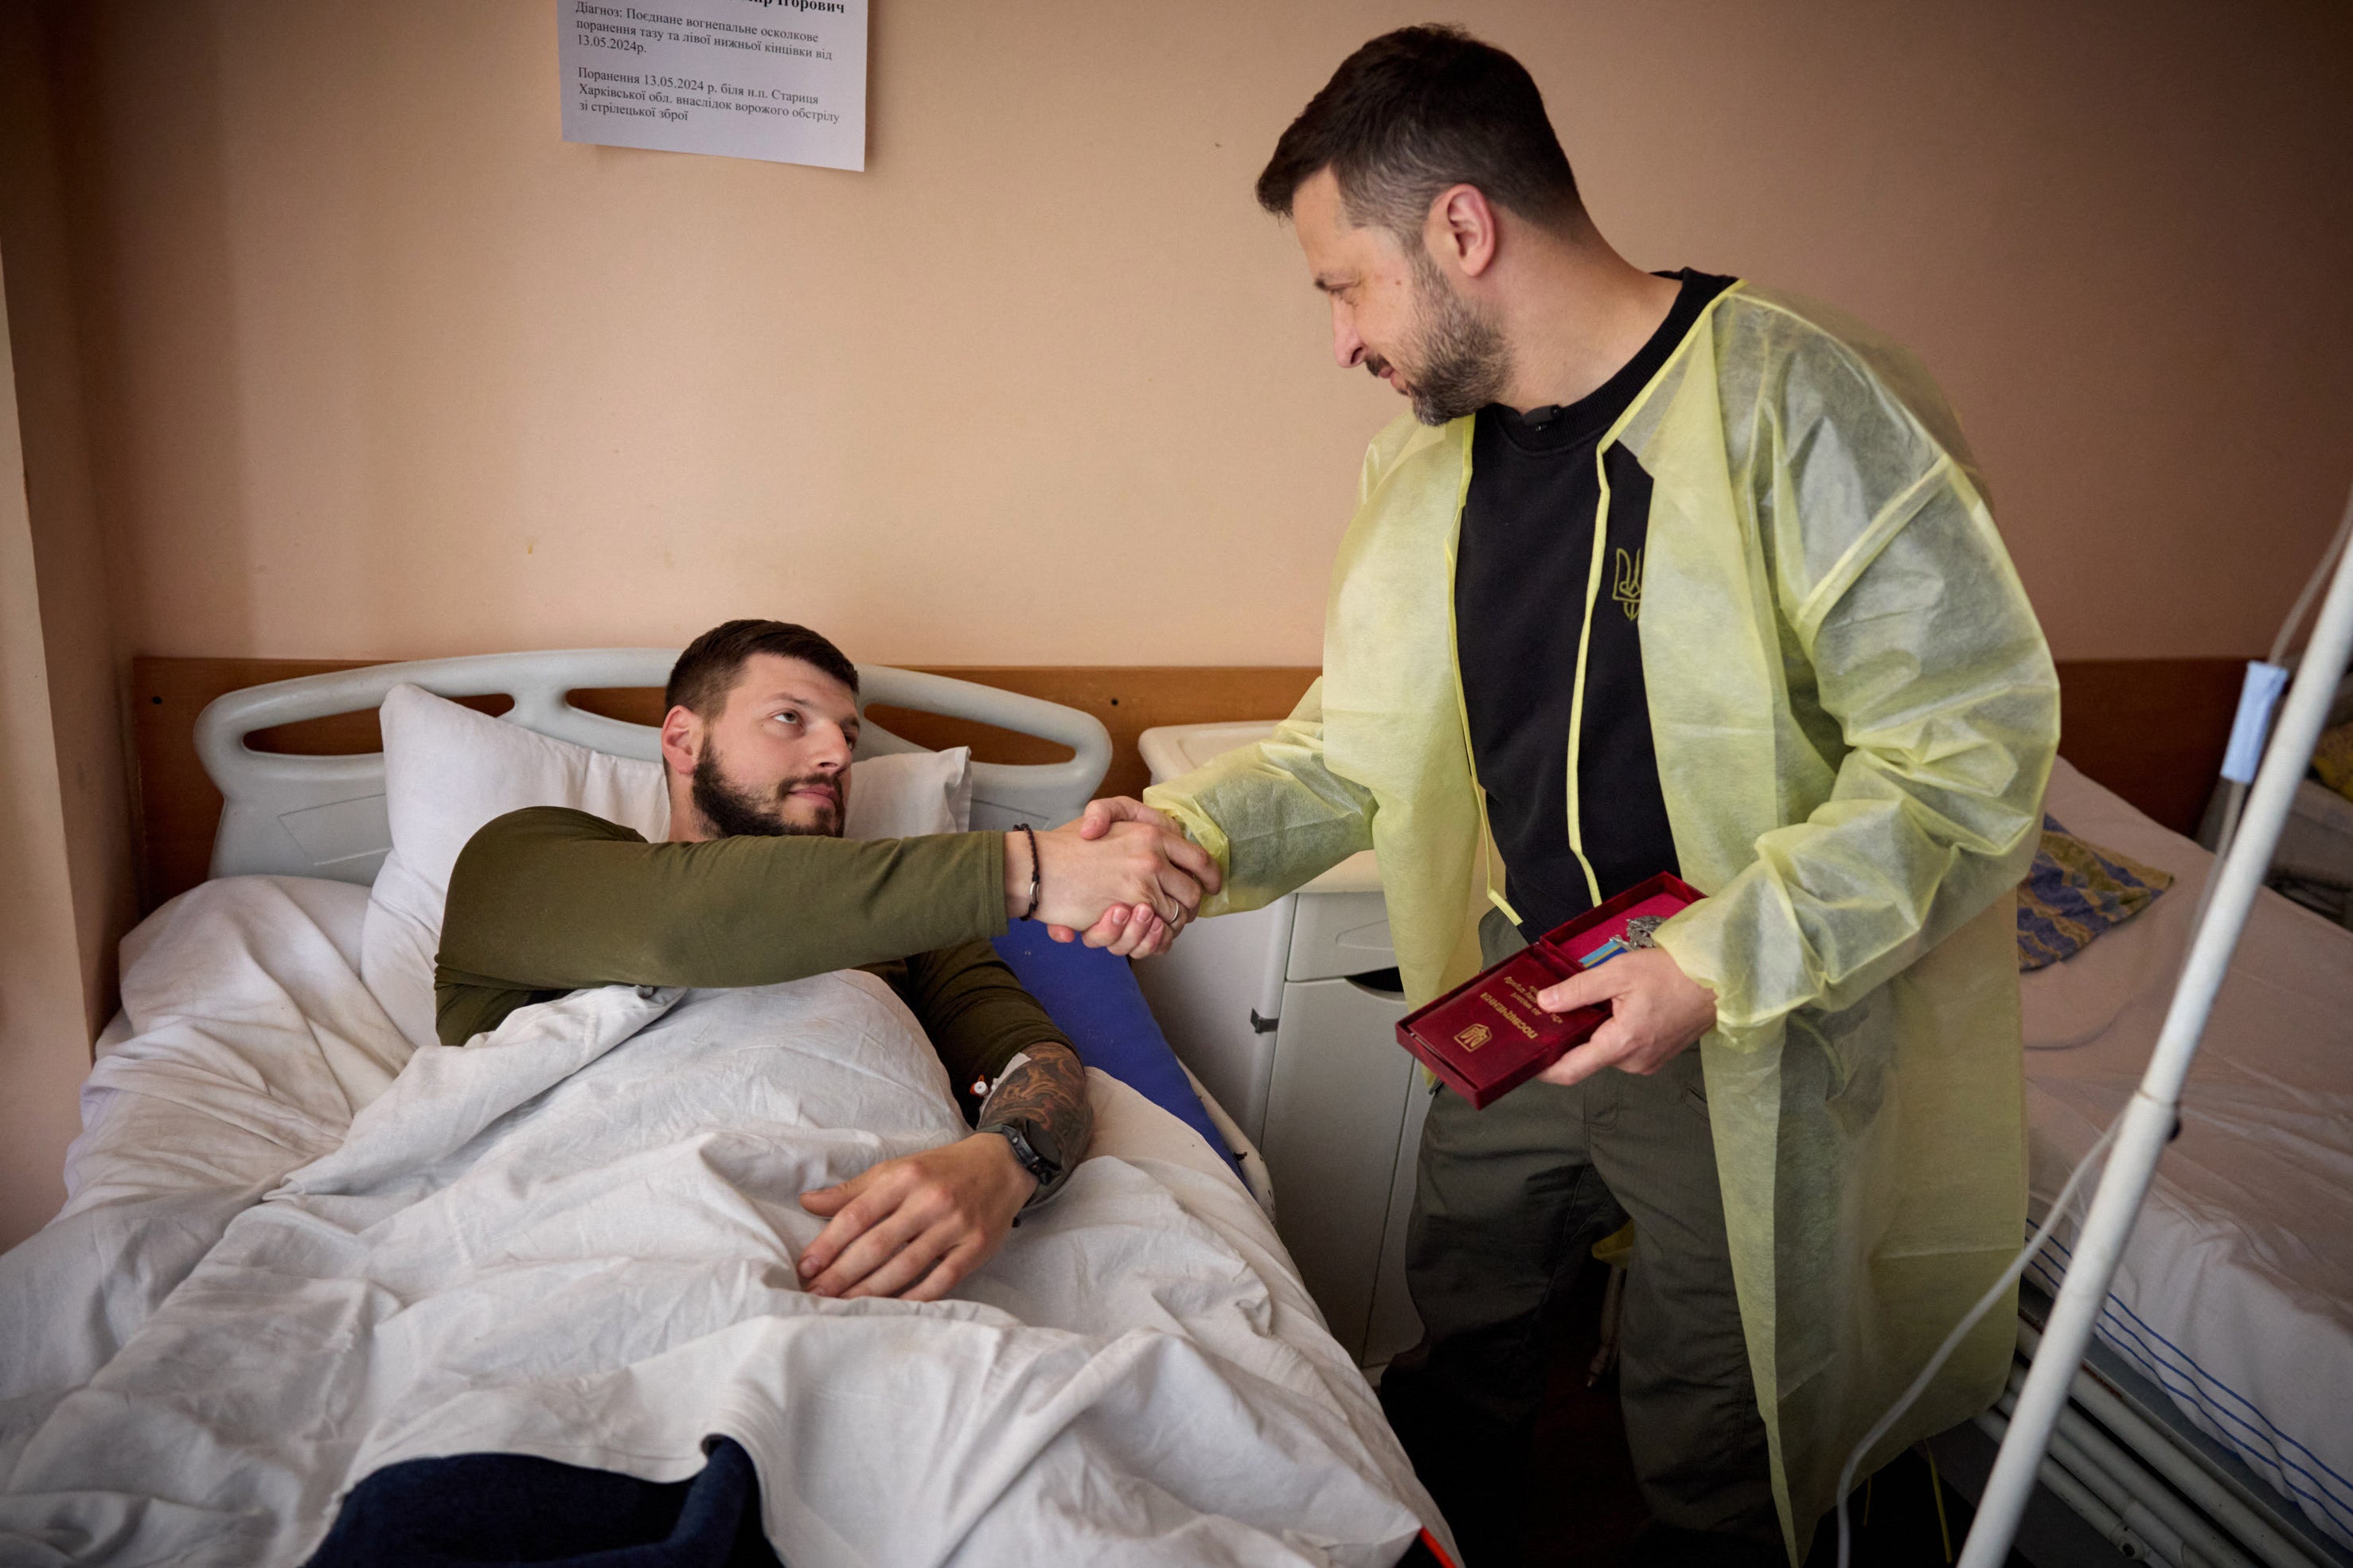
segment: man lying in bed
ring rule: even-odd
[[[1200,851],[1139,828],[1088,843],[1072,829],[957,834],[863,842],[841,839],[859,726],[856,669],[830,641],[804,626],[736,619],[705,633],[682,653],[668,680],[662,746],[670,805],[669,841],[651,845],[631,829],[571,808],[515,811],[487,825],[468,843],[453,871],[436,968],[438,1035],[453,1047],[495,1028],[516,1009],[591,985],[730,987],[776,984],[855,966],[882,977],[914,1013],[979,1125],[966,1140],[876,1165],[845,1184],[804,1194],[803,1206],[830,1220],[797,1264],[815,1294],[937,1300],[997,1251],[1020,1209],[1049,1197],[1086,1151],[1092,1126],[1083,1068],[1068,1042],[987,943],[1017,916],[1118,933],[1113,951],[1149,950],[1217,884],[1215,864]]]

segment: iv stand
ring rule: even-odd
[[[2163,1027],[2142,1082],[2124,1112],[2116,1144],[2078,1238],[2074,1254],[1979,1504],[1957,1568],[2002,1568],[2050,1437],[2086,1348],[2160,1155],[2177,1127],[2177,1106],[2215,997],[2258,892],[2353,647],[2353,548],[2340,553],[2327,595],[2247,800],[2243,821],[2216,868],[2205,917],[2198,925]]]

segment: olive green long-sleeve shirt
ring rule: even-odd
[[[452,874],[436,971],[437,1035],[454,1047],[496,1026],[516,1009],[582,988],[615,984],[723,988],[775,984],[849,967],[861,967],[890,984],[922,1024],[963,1098],[976,1079],[994,1079],[1015,1053],[1041,1042],[1069,1043],[987,942],[1006,929],[1002,836],[981,832],[866,842],[807,836],[651,844],[631,829],[577,810],[535,806],[490,822],[463,848]]]

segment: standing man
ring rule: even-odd
[[[1273,737],[1131,801],[1096,803],[1089,831],[1123,818],[1159,825],[1211,852],[1225,878],[1205,915],[1262,905],[1360,848],[1377,849],[1407,994],[1422,1003],[1533,937],[1657,871],[1675,871],[1709,895],[1638,952],[1544,994],[1556,1011],[1607,1001],[1610,1020],[1543,1077],[1482,1112],[1439,1089],[1422,1142],[1408,1271],[1426,1340],[1388,1372],[1383,1395],[1474,1563],[1511,1561],[1531,1426],[1567,1283],[1597,1238],[1636,1221],[1622,1331],[1622,1402],[1661,1562],[1801,1559],[1850,1451],[2019,1247],[2025,1208],[2013,888],[2031,861],[2058,728],[2055,674],[1950,411],[1914,361],[1822,311],[1719,275],[1640,271],[1596,231],[1530,77],[1513,58],[1451,28],[1412,27],[1375,39],[1348,58],[1281,138],[1256,195],[1294,228],[1333,318],[1336,360],[1387,380],[1412,406],[1372,445],[1330,595],[1323,677]],[[2012,1317],[1998,1311],[1973,1333],[1863,1469],[1989,1404],[2009,1365]]]

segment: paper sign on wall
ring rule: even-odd
[[[863,170],[868,0],[564,0],[557,2],[564,140],[570,142],[717,154]]]

